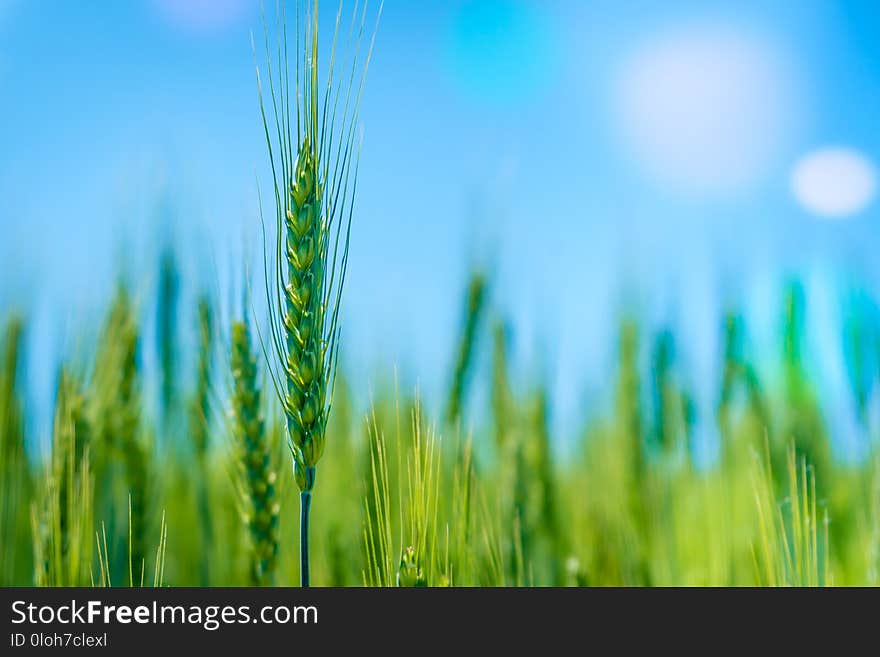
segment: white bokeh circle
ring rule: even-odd
[[[840,219],[855,215],[862,211],[874,200],[877,190],[877,170],[867,156],[852,148],[836,146],[822,148],[806,154],[795,164],[791,177],[791,190],[798,203],[809,212],[822,217]]]
[[[662,187],[689,196],[727,196],[748,190],[761,181],[775,163],[795,124],[797,87],[792,72],[769,40],[726,26],[692,25],[657,37],[644,43],[626,59],[617,79],[614,113],[624,145],[645,175]]]

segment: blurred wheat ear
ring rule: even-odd
[[[0,542],[0,585],[6,586],[16,584],[16,575],[20,572],[30,572],[32,568],[30,547],[28,541],[28,530],[29,517],[26,511],[32,495],[34,484],[29,467],[25,444],[25,434],[21,368],[24,321],[19,317],[13,314],[7,321],[0,339],[0,528],[3,538]]]
[[[485,305],[486,287],[486,278],[480,271],[475,271],[471,275],[468,285],[460,339],[458,346],[446,414],[448,423],[454,426],[460,419],[466,398],[467,386],[470,377],[474,355],[478,329]]]
[[[209,463],[211,399],[211,388],[214,336],[214,314],[210,299],[205,296],[199,299],[197,308],[198,322],[199,349],[196,370],[197,374],[195,393],[190,406],[190,433],[195,451],[196,463],[199,474],[196,493],[200,528],[200,538],[206,552],[213,543],[214,530],[212,517],[209,478]],[[207,585],[211,578],[210,569],[210,559],[202,558],[200,564],[202,585]]]
[[[244,473],[246,520],[251,539],[251,582],[258,586],[272,584],[278,548],[279,520],[280,508],[276,500],[276,475],[272,468],[268,441],[262,416],[261,403],[261,392],[257,379],[257,363],[252,350],[247,323],[235,322],[232,327],[231,364],[233,380],[232,409],[234,434]]]
[[[174,251],[170,246],[165,246],[160,258],[158,295],[156,307],[156,345],[160,366],[160,397],[163,427],[163,433],[168,433],[176,390],[176,372],[178,352],[176,327],[177,313],[180,291],[180,275]]]
[[[84,400],[75,378],[62,368],[57,389],[51,452],[41,498],[41,504],[35,504],[32,512],[36,583],[41,586],[81,586],[87,583],[85,575],[92,558],[93,478],[89,463],[89,427],[83,412]]]
[[[90,440],[95,482],[95,520],[108,523],[110,541],[108,557],[119,570],[115,579],[124,579],[120,563],[133,563],[134,580],[140,580],[147,557],[147,535],[151,526],[152,494],[152,443],[143,429],[141,396],[139,332],[134,304],[125,285],[120,285],[105,321],[88,393],[88,420],[93,434]]]
[[[325,75],[320,75],[318,1],[297,3],[294,60],[289,58],[286,19],[282,9],[279,17],[277,55],[273,55],[266,26],[266,78],[269,98],[265,96],[258,66],[257,73],[260,107],[272,171],[276,226],[272,258],[265,257],[266,296],[270,312],[270,373],[286,417],[287,438],[301,501],[300,532],[300,577],[302,586],[309,586],[309,518],[317,465],[323,453],[327,420],[331,406],[339,343],[339,315],[348,259],[350,230],[356,186],[359,145],[356,133],[360,101],[375,36],[374,30],[363,62],[360,58],[368,7],[353,10],[347,40],[342,27],[343,5],[339,5]],[[341,84],[333,79],[340,65],[339,58],[343,58]],[[271,109],[271,119],[267,117],[267,104]]]

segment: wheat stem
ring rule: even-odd
[[[310,490],[302,490],[300,497],[301,512],[300,515],[300,577],[301,587],[306,588],[310,586],[309,535],[309,525],[312,494]],[[314,468],[311,468],[312,472],[314,477]]]

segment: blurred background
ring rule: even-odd
[[[880,5],[870,0],[789,2],[386,0],[361,112],[363,146],[344,311],[344,370],[362,408],[376,383],[396,371],[402,389],[419,388],[429,408],[440,409],[448,389],[467,277],[475,267],[488,273],[492,309],[509,323],[513,366],[519,379],[546,377],[554,400],[553,424],[561,446],[570,443],[586,415],[610,402],[619,317],[633,312],[648,330],[672,329],[678,338],[677,356],[694,396],[698,459],[712,460],[718,449],[712,426],[722,365],[722,314],[735,307],[745,319],[756,364],[766,382],[778,378],[785,292],[793,280],[803,285],[805,365],[818,388],[838,457],[859,460],[868,440],[858,424],[844,327],[854,303],[876,321],[873,303],[880,281],[876,161],[880,155]],[[229,308],[246,259],[259,272],[261,243],[256,183],[268,188],[268,165],[258,107],[251,34],[262,60],[259,0],[135,0],[121,4],[0,0],[0,305],[28,316],[28,407],[41,440],[48,444],[58,361],[95,331],[121,271],[144,304],[145,331],[155,331],[148,301],[157,286],[159,252],[173,241],[182,267],[181,308],[194,308],[194,296],[207,289]],[[470,399],[476,423],[488,402],[476,389]],[[490,343],[478,343],[477,367],[489,369]],[[332,31],[336,3],[324,10],[322,25]],[[189,343],[197,341],[194,311],[181,324],[192,327]]]

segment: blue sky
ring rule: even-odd
[[[807,284],[816,370],[826,384],[829,413],[845,429],[846,383],[839,347],[839,291],[854,280],[880,293],[875,164],[880,158],[880,5],[871,1],[715,2],[448,0],[386,0],[361,116],[364,140],[345,313],[346,361],[356,385],[365,395],[378,371],[397,366],[404,384],[417,385],[434,404],[445,390],[467,269],[484,264],[494,272],[493,308],[512,322],[519,376],[547,372],[558,400],[557,421],[568,428],[584,411],[584,401],[605,399],[617,313],[634,302],[651,325],[669,324],[679,330],[692,380],[715,381],[719,310],[733,300],[746,307],[757,350],[772,355],[779,322],[779,294],[784,276],[797,273]],[[243,244],[258,244],[255,177],[266,180],[266,157],[260,129],[249,32],[261,30],[257,0],[134,0],[124,3],[0,0],[0,303],[22,306],[33,317],[32,338],[44,354],[75,347],[75,335],[92,326],[120,267],[149,295],[152,288],[160,223],[170,227],[194,280],[223,294]],[[47,389],[52,376],[33,370],[34,387]],[[699,385],[702,405],[709,410],[715,390]],[[323,15],[330,19],[337,5],[324,2]]]

